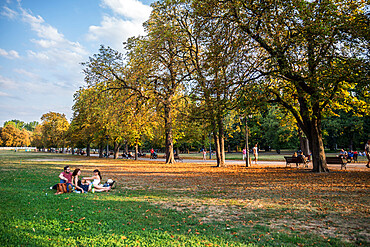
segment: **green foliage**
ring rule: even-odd
[[[347,150],[350,149],[359,151],[363,151],[366,142],[368,137],[368,133],[370,133],[370,117],[368,116],[359,117],[351,112],[340,111],[336,111],[336,116],[331,116],[323,120],[323,132],[324,136],[323,138],[327,147],[333,150],[336,148],[343,148]]]
[[[3,126],[5,127],[5,126],[9,124],[13,124],[14,126],[20,130],[25,129],[32,132],[36,127],[39,123],[37,121],[33,121],[28,123],[26,123],[20,120],[12,120],[8,121],[5,121]]]
[[[250,125],[251,133],[253,133],[251,138],[253,143],[259,143],[260,147],[269,147],[277,150],[284,149],[294,149],[299,147],[297,140],[298,140],[298,136],[297,131],[298,127],[295,121],[291,121],[292,117],[287,114],[282,113],[277,106],[269,108],[266,112],[259,113],[254,120]]]
[[[48,148],[53,147],[57,148],[66,147],[66,141],[67,143],[66,136],[69,126],[69,124],[66,118],[65,114],[58,113],[52,112],[48,112],[50,113],[43,114],[41,118],[42,122],[41,127],[42,136],[42,140],[43,146]]]
[[[255,82],[257,88],[263,89],[259,93],[251,96],[261,101],[275,102],[290,112],[309,140],[313,155],[314,171],[327,171],[322,140],[322,133],[321,123],[323,116],[330,114],[335,109],[357,109],[358,113],[369,114],[368,97],[362,97],[350,92],[359,87],[364,88],[369,82],[368,68],[369,64],[368,49],[369,45],[367,24],[369,19],[366,10],[365,1],[276,1],[272,3],[268,1],[228,1],[209,0],[205,1],[193,1],[199,15],[211,24],[223,22],[227,23],[231,26],[236,25],[237,33],[245,41],[235,44],[245,50],[244,56],[248,62],[241,70],[245,73],[257,74]],[[355,24],[356,20],[362,20]]]
[[[0,145],[10,147],[25,147],[30,145],[31,143],[31,133],[25,129],[20,129],[16,128],[16,126],[14,122],[9,122],[2,128],[0,128]]]

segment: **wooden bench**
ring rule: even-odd
[[[340,164],[341,166],[341,170],[344,167],[346,171],[347,160],[343,158],[339,157],[326,157],[326,160],[327,164]]]
[[[291,164],[294,163],[296,164],[296,168],[297,166],[298,168],[299,164],[303,164],[306,167],[308,167],[308,161],[305,161],[303,157],[296,157],[284,156],[286,163],[286,168],[289,165],[291,168]]]
[[[123,160],[125,158],[128,159],[134,159],[135,157],[129,154],[123,154],[125,153],[121,154]]]

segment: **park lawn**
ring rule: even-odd
[[[7,246],[154,246],[353,246],[370,244],[369,225],[369,173],[366,169],[341,171],[335,170],[328,174],[313,174],[307,169],[268,167],[246,168],[242,166],[230,166],[223,168],[213,167],[209,164],[198,164],[180,163],[168,165],[158,162],[96,159],[62,154],[20,153],[1,151],[0,156],[0,194],[2,201],[0,208],[0,245]],[[103,179],[113,178],[118,182],[117,187],[109,193],[69,194],[56,195],[48,188],[58,180],[57,176],[66,164],[83,169],[83,176],[89,176],[96,167],[102,171]]]

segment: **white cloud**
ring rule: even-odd
[[[35,52],[31,50],[28,50],[27,53],[28,55],[31,59],[34,58],[41,61],[45,61],[49,60],[49,58],[47,54],[44,53],[46,52]]]
[[[10,69],[6,66],[2,66],[0,73],[0,95],[2,99],[0,106],[0,118],[4,119],[16,117],[25,121],[35,120],[35,115],[39,116],[48,111],[61,111],[70,115],[73,102],[73,94],[83,83],[83,76],[81,62],[86,61],[91,52],[86,50],[84,46],[75,40],[71,40],[66,37],[59,27],[50,25],[41,15],[33,14],[30,10],[22,8],[21,0],[16,0],[18,4],[12,9],[0,6],[0,15],[4,16],[9,19],[20,21],[29,26],[26,37],[33,36],[28,40],[29,44],[22,40],[23,47],[28,45],[25,51],[21,51],[22,57],[17,51],[0,49],[0,57],[15,59],[21,59],[16,64],[16,69]],[[86,47],[93,47],[95,52],[100,44],[108,45],[117,50],[122,49],[122,44],[127,38],[135,35],[144,34],[142,24],[149,16],[151,8],[135,0],[101,0],[102,5],[106,8],[104,16],[96,16],[101,19],[100,24],[89,27],[85,34],[91,42],[86,43]],[[25,112],[17,116],[15,112]],[[7,61],[10,66],[16,63]],[[12,49],[20,51],[17,47]]]
[[[33,73],[24,69],[20,69],[18,68],[13,70],[15,71],[13,72],[16,72],[16,74],[21,75],[27,78],[36,80],[40,81],[41,79],[40,75],[39,75],[35,73]]]
[[[28,53],[29,57],[33,57],[44,61],[47,60],[57,62],[61,64],[66,63],[72,63],[75,65],[81,62],[88,53],[83,46],[82,46],[77,42],[73,42],[68,40],[54,27],[45,22],[41,16],[34,16],[29,12],[21,8],[22,20],[30,25],[32,30],[36,32],[37,36],[41,39],[31,39],[31,41],[39,46],[39,51],[33,51],[29,50]]]
[[[52,40],[50,40],[40,39],[42,40],[31,39],[32,42],[38,45],[43,48],[48,48],[53,47],[58,43]]]
[[[111,9],[117,16],[104,15],[102,20],[99,26],[90,26],[88,36],[87,34],[87,39],[91,41],[98,41],[102,44],[109,46],[117,50],[122,50],[122,43],[130,37],[145,34],[142,23],[148,19],[152,8],[136,0],[102,0],[102,5]]]
[[[116,13],[127,18],[133,19],[135,21],[139,21],[144,22],[149,16],[151,11],[151,7],[145,5],[139,1],[135,0],[103,0],[103,6],[106,6],[110,8]]]
[[[89,40],[93,40],[103,42],[102,44],[108,45],[117,50],[121,50],[123,46],[122,42],[126,41],[129,37],[145,33],[144,32],[141,23],[135,23],[130,21],[126,21],[115,17],[104,16],[100,26],[89,26],[89,33],[87,37]]]
[[[11,59],[15,59],[20,58],[20,57],[17,51],[13,50],[7,51],[3,49],[0,48],[0,56],[7,57],[5,58]]]
[[[10,97],[10,95],[4,92],[1,92],[0,90],[0,97]]]
[[[48,81],[57,87],[64,88],[78,87],[83,80],[81,76],[81,68],[80,63],[85,60],[89,53],[80,43],[71,41],[65,38],[63,34],[58,31],[58,29],[50,25],[40,16],[34,16],[31,12],[24,9],[20,5],[21,20],[27,23],[36,34],[36,38],[32,38],[30,41],[38,46],[36,49],[28,50],[26,52],[29,66],[31,70],[38,71],[34,73],[38,73],[42,71],[43,75],[41,79],[46,82]],[[32,85],[31,78],[27,77],[27,81]]]
[[[64,38],[63,34],[60,34],[57,29],[46,23],[45,23],[44,19],[40,16],[33,16],[31,13],[21,8],[22,20],[27,23],[30,24],[32,30],[36,32],[39,37],[45,39],[54,41],[59,42],[63,42]]]
[[[16,87],[16,81],[15,83],[12,79],[2,76],[1,74],[0,77],[0,84],[1,88],[7,88],[11,89]]]
[[[1,15],[8,17],[10,19],[15,19],[18,15],[19,14],[15,11],[5,6],[3,6],[3,11],[1,11]]]

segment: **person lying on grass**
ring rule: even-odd
[[[95,176],[89,177],[84,177],[83,180],[93,180],[91,184],[92,188],[97,192],[108,191],[111,189],[111,186],[107,187],[103,187],[100,183],[102,178],[100,171],[97,169],[93,171],[94,175]]]
[[[81,174],[81,170],[78,168],[76,168],[72,174],[72,183],[74,187],[77,191],[79,191],[83,193],[86,193],[91,190],[91,185],[85,180],[80,180],[79,177]]]

